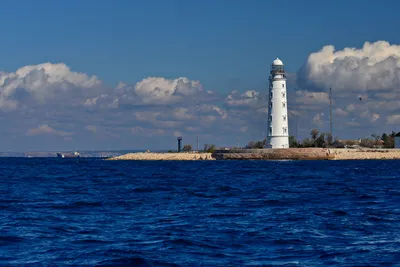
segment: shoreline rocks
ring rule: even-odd
[[[213,153],[213,157],[214,157],[218,160],[325,160],[334,159],[334,155],[330,153],[329,149],[319,148],[285,148],[287,149],[280,148],[282,149],[242,149],[222,150],[218,150]]]
[[[332,155],[333,154],[334,155],[334,159],[337,160],[366,160],[370,159],[381,160],[400,159],[400,149],[330,149]]]
[[[178,153],[162,153],[140,152],[138,153],[131,153],[115,157],[109,158],[106,160],[172,160],[216,160],[213,158],[211,153],[184,153],[186,152]]]
[[[163,160],[177,161],[188,160],[372,160],[370,159],[380,160],[400,159],[400,149],[369,149],[365,148],[355,149],[323,148],[290,148],[286,149],[242,149],[218,150],[213,153],[196,153],[192,152],[172,153],[155,153],[147,152],[131,153],[106,159],[107,160],[152,160],[156,161]]]
[[[372,149],[366,148],[350,149],[328,148],[289,148],[287,149],[244,149],[222,150],[217,151],[212,155],[218,160],[381,160],[400,159],[400,149]]]

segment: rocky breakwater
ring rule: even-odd
[[[357,149],[330,149],[331,153],[334,157],[335,160],[361,160],[374,159],[376,160],[381,159],[385,160],[390,159],[400,159],[400,149],[376,149],[361,148]]]
[[[215,151],[212,156],[213,157],[218,160],[330,160],[334,159],[334,156],[329,149],[321,148],[297,148],[275,149],[270,149],[242,149],[220,150]]]
[[[110,158],[106,159],[109,160],[156,160],[154,161],[163,160],[171,160],[169,161],[178,160],[214,160],[211,153],[150,153],[146,152],[142,153],[140,152],[138,153],[131,153],[123,155]]]

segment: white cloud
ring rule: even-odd
[[[335,51],[335,47],[332,45],[324,46],[320,51],[310,54],[305,65],[298,74],[298,81],[303,88],[311,87],[320,90],[326,90],[331,87],[338,91],[348,90],[360,92],[383,90],[396,90],[400,89],[400,46],[396,45],[392,45],[385,41],[378,41],[374,43],[366,42],[362,48],[345,48],[339,51]]]
[[[341,116],[346,116],[350,113],[340,108],[336,108],[334,112],[336,115]]]
[[[225,102],[226,100],[227,105],[231,107],[261,107],[262,104],[266,105],[266,100],[265,103],[261,103],[263,99],[260,93],[254,90],[249,90],[241,94],[238,91],[234,90],[227,96]]]
[[[316,114],[313,119],[314,120],[312,120],[314,124],[318,125],[322,125],[324,123],[323,121],[324,113],[318,113],[320,114]]]
[[[26,134],[26,135],[31,136],[39,135],[43,135],[47,134],[61,136],[70,136],[74,134],[73,132],[69,132],[58,130],[55,129],[50,127],[46,124],[43,124],[36,128],[29,129]]]
[[[183,136],[181,135],[183,134],[179,131],[174,131],[173,134],[175,137]]]
[[[391,115],[387,117],[387,123],[393,125],[399,125],[400,123],[400,115],[396,114],[397,115]]]
[[[134,91],[141,99],[145,103],[159,104],[174,103],[181,101],[186,97],[195,95],[204,92],[202,86],[199,81],[192,81],[185,77],[181,77],[176,79],[170,80],[160,77],[150,77],[142,80],[135,85]]]
[[[165,131],[161,129],[156,129],[146,128],[138,126],[132,128],[132,134],[138,135],[155,136],[160,135],[164,135],[165,133]]]
[[[89,76],[86,74],[71,71],[69,67],[62,63],[57,64],[45,63],[44,64],[25,66],[12,73],[0,72],[0,109],[9,110],[17,109],[19,105],[36,103],[37,104],[44,104],[55,98],[59,99],[67,94],[70,97],[79,97],[81,100],[83,96],[93,94],[98,92],[89,89],[97,88],[101,83],[96,76]],[[64,104],[61,100],[60,105]],[[63,101],[68,100],[64,98]]]

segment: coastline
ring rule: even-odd
[[[329,149],[334,156],[334,160],[372,160],[370,159],[377,160],[387,160],[400,159],[400,149],[374,149],[359,148],[355,149]]]
[[[119,156],[108,158],[105,160],[153,160],[157,161],[164,160],[176,161],[191,160],[387,160],[400,159],[400,149],[377,149],[359,148],[355,149],[333,148],[289,148],[287,149],[244,149],[218,150],[213,153],[199,152],[164,153],[143,152],[131,153]]]
[[[108,158],[105,160],[172,160],[214,160],[216,159],[212,157],[212,153],[201,153],[203,152],[197,153],[192,152],[170,153],[163,153],[143,152],[139,152],[135,153],[130,153],[123,155],[115,157]]]

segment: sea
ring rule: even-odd
[[[0,266],[395,266],[400,264],[400,161],[383,160],[335,161],[109,161],[93,158],[68,159],[48,158],[0,158]]]

